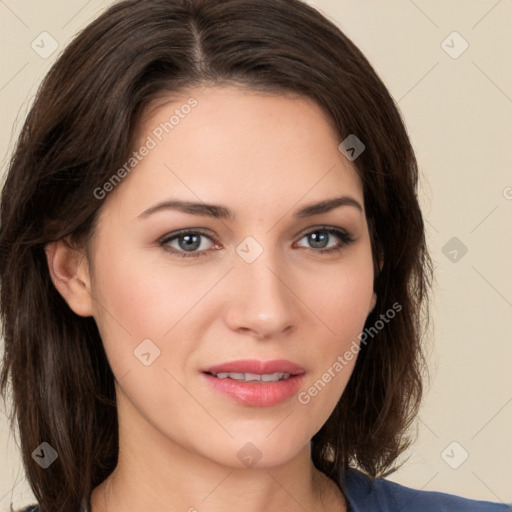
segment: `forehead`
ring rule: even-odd
[[[301,202],[307,203],[345,193],[355,196],[362,202],[362,188],[360,179],[355,169],[339,150],[340,140],[323,110],[311,99],[301,96],[266,94],[228,86],[191,89],[178,97],[162,97],[150,104],[141,118],[134,146],[134,152],[141,153],[144,147],[149,148],[115,192],[127,206],[139,209],[153,201],[163,199],[166,195],[183,199],[232,205],[232,210],[262,208],[270,214],[278,214],[277,210]]]

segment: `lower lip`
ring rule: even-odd
[[[203,375],[211,386],[216,390],[226,395],[237,402],[244,405],[250,406],[265,407],[274,406],[288,399],[297,393],[306,374],[294,375],[282,380],[275,382],[243,382],[228,378],[222,379],[203,373]]]

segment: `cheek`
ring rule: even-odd
[[[165,257],[156,253],[160,249],[136,250],[120,251],[116,254],[115,244],[105,244],[102,251],[95,256],[101,262],[95,274],[95,294],[99,302],[98,315],[107,322],[113,321],[113,317],[127,330],[138,336],[153,336],[160,339],[190,310],[215,282],[215,276],[203,276],[192,268],[180,267],[174,263],[174,267],[166,262]],[[115,265],[107,263],[115,260]]]
[[[299,403],[309,412],[311,417],[318,420],[314,427],[319,428],[327,420],[346,387],[357,360],[360,345],[359,336],[363,328],[370,309],[373,292],[373,267],[369,243],[366,247],[363,243],[358,251],[351,252],[348,256],[331,265],[318,265],[314,274],[306,274],[299,280],[301,288],[300,295],[312,313],[310,318],[318,323],[318,327],[311,327],[311,333],[314,338],[315,349],[310,358],[315,369],[302,392],[297,398]]]
[[[150,260],[142,257],[143,252],[115,251],[115,244],[105,244],[101,252],[96,255],[96,259],[99,263],[96,267],[93,283],[95,318],[113,371],[116,376],[141,365],[134,353],[145,340],[150,340],[157,347],[154,351],[160,350],[159,358],[154,361],[160,365],[165,357],[165,349],[170,336],[177,335],[182,325],[181,321],[191,314],[198,301],[211,287],[206,279],[192,279],[192,271],[181,271],[177,268],[172,273],[170,267],[152,264]],[[187,348],[186,347],[173,347],[173,351]]]
[[[310,272],[305,272],[295,281],[300,287],[296,290],[297,294],[319,321],[322,326],[318,333],[325,333],[324,339],[329,338],[329,333],[336,341],[334,345],[340,350],[347,340],[359,334],[363,327],[370,309],[373,292],[373,266],[369,246],[361,246],[359,250],[347,253],[347,257],[326,265],[317,265],[315,269]]]
[[[206,331],[215,320],[223,285],[222,278],[226,272],[226,268],[209,265],[197,265],[187,266],[168,261],[165,256],[152,251],[150,255],[145,251],[116,251],[115,244],[106,245],[101,255],[97,255],[98,261],[115,261],[115,265],[98,265],[94,281],[97,300],[95,317],[111,369],[118,381],[129,375],[128,379],[123,381],[123,387],[137,383],[130,393],[140,394],[141,401],[146,393],[158,401],[167,400],[169,396],[181,396],[183,392],[168,374],[179,375],[185,370],[185,361],[193,368],[199,354]],[[167,390],[159,394],[154,390]],[[156,410],[164,405],[160,402]]]

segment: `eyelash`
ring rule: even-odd
[[[219,243],[218,241],[206,233],[199,229],[192,230],[190,229],[183,229],[166,236],[158,241],[159,245],[169,252],[183,258],[206,256],[209,250],[204,250],[196,252],[190,252],[174,249],[167,246],[168,243],[184,235],[195,234],[199,234],[211,240],[215,244]],[[300,240],[305,237],[313,233],[322,232],[326,232],[337,237],[341,240],[340,244],[336,247],[327,249],[321,249],[305,248],[305,249],[321,255],[325,255],[339,252],[356,240],[347,231],[336,228],[327,226],[313,229],[305,233],[301,236]]]

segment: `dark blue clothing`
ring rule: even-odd
[[[512,511],[512,502],[507,504],[469,499],[450,494],[432,491],[419,490],[411,488],[383,479],[370,479],[358,471],[350,470],[342,477],[346,496],[351,508],[351,512],[508,512]]]
[[[377,479],[370,479],[360,472],[350,469],[346,474],[342,474],[345,493],[350,506],[350,512],[512,512],[512,502],[508,504],[469,499],[450,494],[432,491],[419,490],[401,485],[381,478]],[[20,512],[38,512],[38,508],[33,506],[25,509]]]

